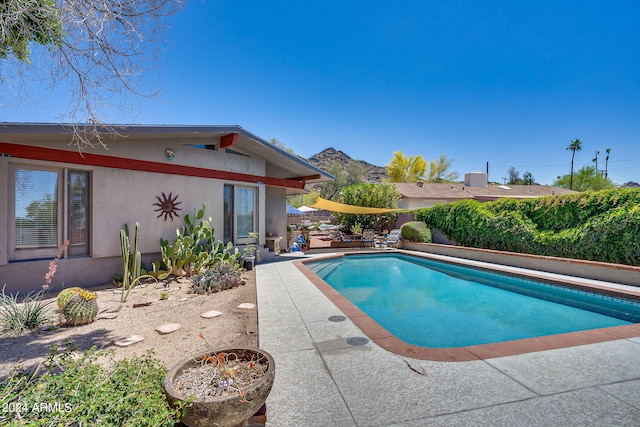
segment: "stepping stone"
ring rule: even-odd
[[[189,299],[186,297],[184,297],[179,300],[180,301],[186,301]]]
[[[118,347],[126,347],[135,344],[144,340],[145,339],[143,336],[139,335],[133,335],[128,337],[119,339],[115,341],[114,340],[114,345]]]
[[[241,304],[237,306],[237,308],[242,309],[251,309],[255,308],[255,304],[251,303],[241,303]]]
[[[103,313],[115,313],[119,312],[122,308],[123,307],[121,303],[120,305],[114,307],[110,307],[104,310],[103,309]]]
[[[118,317],[117,313],[106,313],[98,315],[97,319],[114,319]]]
[[[221,316],[223,313],[216,310],[212,310],[201,314],[201,317],[206,318],[213,318]]]
[[[155,329],[158,333],[163,334],[168,334],[176,331],[180,329],[181,325],[177,323],[167,323],[169,324],[164,324],[160,326]]]

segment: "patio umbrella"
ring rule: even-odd
[[[301,211],[294,207],[290,205],[287,205],[287,215],[304,215],[304,212]]]
[[[304,213],[312,212],[317,211],[317,209],[306,206],[301,206],[298,210]]]

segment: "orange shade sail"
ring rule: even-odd
[[[357,206],[344,204],[324,199],[319,197],[316,203],[310,206],[313,208],[335,212],[351,214],[381,214],[402,211],[406,209],[403,209],[378,208]]]

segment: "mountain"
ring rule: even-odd
[[[337,163],[345,167],[351,163],[357,163],[365,170],[365,181],[369,183],[379,183],[388,178],[386,167],[378,166],[369,163],[362,160],[353,159],[342,151],[332,148],[328,148],[310,157],[307,161],[313,165],[327,171],[330,165]]]

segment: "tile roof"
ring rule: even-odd
[[[568,190],[563,188],[545,185],[500,185],[490,184],[487,186],[467,186],[461,183],[424,183],[421,187],[414,183],[394,183],[403,197],[401,198],[414,199],[422,199],[455,200],[468,198],[483,199],[493,199],[506,197],[517,198],[527,198],[567,194],[575,193],[575,191]]]

